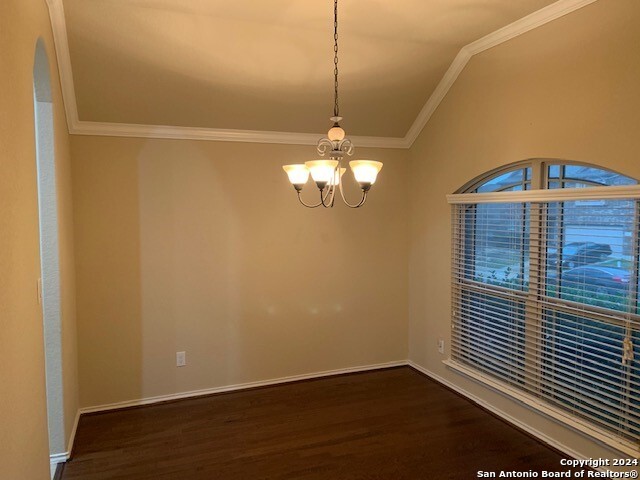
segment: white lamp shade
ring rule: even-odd
[[[339,162],[334,160],[317,160],[305,162],[305,165],[309,170],[313,179],[317,183],[321,183],[328,184],[334,177],[334,173],[337,166]]]
[[[340,168],[339,171],[339,175],[338,177],[338,172],[337,168],[334,172],[334,176],[332,180],[330,180],[329,185],[334,186],[334,185],[338,185],[340,181],[340,179],[344,174],[346,172],[346,168]]]
[[[367,160],[354,160],[349,163],[357,182],[373,185],[375,183],[377,176],[383,165],[382,162]]]
[[[308,180],[309,176],[309,171],[305,165],[301,164],[295,164],[291,165],[286,165],[282,167],[287,174],[290,181],[292,185],[297,185],[301,186],[305,184]]]

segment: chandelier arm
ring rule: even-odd
[[[321,206],[322,203],[320,202],[314,205],[312,205],[305,203],[301,197],[301,191],[298,191],[297,194],[298,199],[300,203],[304,206],[308,208],[316,208],[320,206]]]
[[[323,199],[322,192],[321,193],[321,203],[323,207],[327,208],[331,208],[334,206],[335,192],[335,185],[332,186],[329,186],[327,190],[327,194],[326,194]],[[330,195],[330,201],[327,203],[325,202]]]
[[[339,184],[339,188],[341,196],[343,201],[348,207],[353,208],[358,208],[362,206],[366,202],[367,194],[368,192],[363,190],[363,194],[361,199],[359,203],[355,204],[350,204],[347,200],[342,187],[342,182],[340,178]]]
[[[329,199],[329,195],[331,195],[332,191],[333,191],[330,186],[328,189],[327,187],[327,193],[324,194],[323,203],[328,197]]]
[[[344,203],[350,208],[358,208],[362,206],[363,206],[366,201],[367,197],[367,192],[363,192],[362,197],[358,203],[356,204],[350,204],[346,199],[344,194],[342,190],[342,188],[340,188],[341,195]]]
[[[323,194],[322,190],[320,194],[321,200],[321,205],[325,208],[329,208],[330,206],[330,204],[326,204],[325,201],[327,197],[323,197],[322,192]],[[329,187],[327,191],[330,192],[331,190]]]
[[[316,208],[324,204],[324,203],[327,199],[330,193],[330,189],[327,189],[327,192],[321,191],[321,201],[314,205],[311,205],[304,202],[301,196],[301,190],[297,190],[297,195],[298,199],[302,205],[308,208]]]
[[[324,205],[324,204],[329,197],[331,196],[331,200],[330,204],[332,207],[333,203],[333,197],[335,193],[334,190],[335,187],[329,186],[327,189],[326,194],[325,192],[323,199],[321,196],[322,202],[320,203]]]

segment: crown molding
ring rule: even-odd
[[[321,135],[305,133],[225,129],[210,128],[112,123],[83,121],[79,120],[63,5],[62,0],[46,0],[49,9],[64,105],[69,133],[75,135],[111,136],[124,137],[178,139],[259,143],[315,145]],[[516,21],[461,48],[441,80],[419,113],[404,137],[382,137],[362,136],[350,137],[360,147],[390,148],[407,149],[411,147],[467,64],[473,56],[590,4],[598,0],[560,0]]]
[[[128,137],[215,141],[278,144],[305,145],[316,145],[322,134],[245,130],[222,129],[191,127],[152,125],[109,123],[82,121],[76,121],[69,129],[69,133],[76,135]],[[367,147],[404,149],[408,148],[405,138],[393,137],[350,136],[351,140],[360,147]]]
[[[475,55],[514,38],[527,32],[590,4],[598,0],[558,0],[558,1],[485,36],[463,47],[455,58],[438,85],[421,110],[405,136],[406,144],[411,147],[470,59]]]
[[[51,24],[60,81],[63,99],[68,128],[70,133],[73,127],[77,124],[79,119],[71,64],[64,11],[62,0],[46,0],[48,7]]]
[[[463,47],[472,55],[479,53],[541,26],[597,1],[598,0],[560,0],[545,7],[487,35]]]
[[[464,47],[460,51],[431,95],[421,110],[406,134],[405,140],[410,148],[430,119],[433,114],[448,92],[472,56]]]

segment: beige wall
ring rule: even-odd
[[[59,202],[63,357],[65,390],[66,434],[67,439],[77,410],[77,398],[74,278],[68,137],[63,111],[48,13],[45,0],[3,0],[0,4],[0,113],[0,161],[3,173],[0,177],[0,309],[0,349],[3,359],[0,366],[0,447],[3,478],[28,479],[45,479],[48,474],[48,456],[43,341],[42,311],[37,301],[36,286],[40,273],[37,193],[33,105],[33,66],[36,41],[40,35],[44,38],[51,67],[54,113],[55,148]]]
[[[612,456],[597,445],[450,371],[442,363],[444,356],[438,354],[436,342],[440,336],[450,344],[450,210],[445,198],[473,178],[493,168],[526,158],[555,158],[591,162],[640,179],[640,57],[637,47],[640,43],[640,3],[635,0],[602,0],[472,58],[410,151],[410,330],[410,359],[447,380],[487,401],[577,452],[590,457]]]
[[[72,136],[72,148],[77,270],[79,357],[82,407],[267,379],[405,359],[407,355],[407,278],[406,151],[357,149],[358,156],[380,159],[386,164],[365,208],[356,211],[339,204],[332,210],[308,210],[299,205],[280,165],[302,161],[314,157],[314,146],[296,146]],[[187,367],[175,366],[176,351],[187,351]],[[315,201],[317,191],[308,185],[305,198]]]

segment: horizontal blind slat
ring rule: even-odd
[[[597,382],[605,390],[612,392],[619,392],[620,383],[613,380],[616,376],[621,376],[622,372],[614,372],[603,374],[603,372],[591,367],[587,367],[583,369],[572,369],[564,364],[564,369],[576,373],[562,375],[556,374],[555,377],[569,380],[579,378],[586,378],[593,382]],[[463,334],[460,339],[452,339],[452,345],[456,353],[466,350],[472,350],[478,353],[486,354],[486,348],[479,348],[478,345],[485,345],[500,353],[511,354],[510,349],[499,345],[490,344],[467,335]],[[536,375],[539,370],[524,365],[524,354],[520,354],[516,353],[510,365],[525,374]],[[635,382],[635,388],[629,387],[628,391],[630,402],[636,402],[640,401],[640,386]],[[550,364],[556,364],[550,360],[540,362],[542,368],[551,369]],[[504,365],[508,363],[503,360]]]

